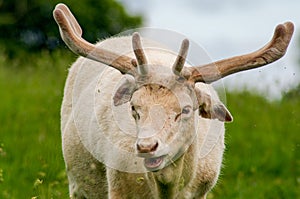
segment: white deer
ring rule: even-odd
[[[175,198],[204,198],[216,183],[220,171],[224,149],[224,122],[232,122],[232,116],[219,99],[209,84],[226,76],[237,72],[263,66],[281,58],[285,53],[293,33],[293,23],[287,22],[277,26],[272,40],[262,48],[252,53],[215,62],[200,66],[188,66],[185,62],[189,44],[188,40],[184,39],[178,54],[159,48],[142,48],[142,41],[144,46],[160,47],[159,45],[140,37],[139,33],[135,33],[130,37],[119,37],[107,39],[94,45],[82,39],[82,30],[67,6],[58,3],[53,13],[55,19],[59,27],[62,39],[72,51],[81,56],[71,67],[66,83],[61,113],[61,125],[63,145],[63,153],[66,165],[69,182],[70,198],[113,198],[117,199],[126,198]]]

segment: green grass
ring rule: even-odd
[[[19,58],[12,60],[8,60],[2,53],[0,56],[0,97],[1,101],[0,106],[0,167],[1,171],[0,176],[0,198],[6,199],[29,198],[35,197],[40,198],[67,198],[67,180],[65,175],[61,149],[60,132],[60,122],[59,115],[64,83],[67,72],[67,67],[71,64],[73,57],[69,53],[65,55],[62,51],[51,54],[44,52],[33,55],[28,55],[24,54]]]
[[[226,133],[227,147],[225,157],[223,173],[218,185],[214,191],[215,198],[261,198],[263,199],[300,198],[300,134],[300,98],[295,98],[291,99],[285,98],[284,100],[273,102],[268,102],[262,97],[245,92],[240,93],[227,94],[228,106],[234,116],[234,123],[228,124]]]
[[[64,84],[68,66],[75,60],[75,56],[68,52],[58,51],[53,53],[43,52],[32,55],[23,54],[9,61],[4,54],[0,52],[0,199],[55,198],[68,198],[68,185],[61,150],[60,121],[59,116]],[[208,198],[237,198],[241,199],[256,198],[300,198],[300,188],[300,98],[294,97],[288,97],[281,101],[269,102],[262,97],[246,92],[227,94],[228,107],[234,117],[234,122],[227,125],[226,141],[227,147],[222,174],[216,188],[209,194]]]

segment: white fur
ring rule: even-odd
[[[133,136],[136,132],[134,120],[128,116],[128,103],[123,105],[116,109],[113,105],[112,100],[113,95],[122,76],[119,72],[100,63],[81,57],[71,66],[66,83],[61,113],[61,125],[63,145],[63,153],[68,173],[70,196],[74,198],[144,198],[181,198],[205,198],[208,191],[215,185],[220,171],[224,146],[224,123],[216,120],[203,119],[196,114],[197,135],[188,149],[176,162],[156,172],[145,172],[141,158],[135,156],[135,145],[136,141]],[[149,63],[170,66],[175,62],[176,54],[166,50],[158,50],[159,46],[152,42],[142,41]],[[121,37],[104,40],[96,45],[119,54],[126,54],[134,59],[131,44],[131,37]],[[219,101],[218,97],[211,87],[205,84],[200,83],[196,85],[200,90],[209,94],[214,100]],[[135,170],[138,172],[130,173],[114,169],[119,167],[121,163],[124,170]],[[129,164],[135,160],[135,165]],[[121,110],[125,114],[118,114]],[[108,163],[107,167],[102,162]]]

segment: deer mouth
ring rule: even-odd
[[[159,156],[161,157],[149,158],[145,158],[144,160],[144,164],[147,169],[151,171],[156,170],[161,166],[164,160],[164,156]]]

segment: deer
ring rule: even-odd
[[[205,199],[210,190],[216,185],[220,173],[225,146],[224,142],[225,132],[224,123],[233,121],[232,115],[219,98],[211,83],[235,73],[260,67],[267,65],[279,59],[285,55],[294,30],[293,22],[286,22],[277,26],[271,40],[260,49],[251,53],[237,56],[202,65],[192,66],[187,63],[187,55],[189,47],[189,39],[183,39],[178,53],[162,49],[160,45],[143,37],[137,32],[127,36],[109,38],[94,44],[82,39],[82,29],[68,7],[61,3],[56,5],[53,14],[55,20],[59,27],[60,34],[62,39],[72,52],[80,56],[71,67],[65,85],[61,111],[62,148],[69,184],[70,198],[107,198],[111,199],[126,198],[152,198],[189,199],[198,198]]]

